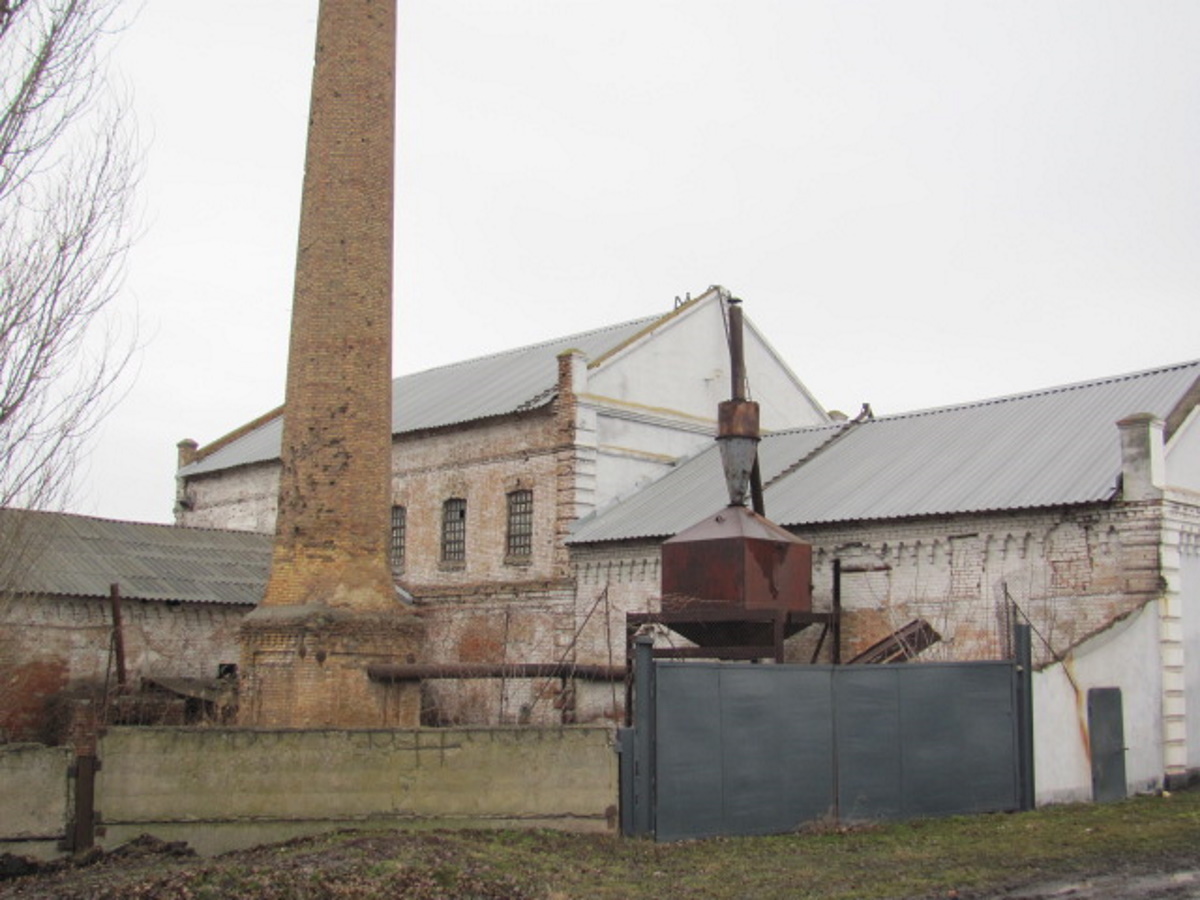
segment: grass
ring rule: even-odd
[[[566,900],[570,898],[813,898],[817,900],[892,900],[896,898],[972,896],[1003,891],[1017,885],[1076,875],[1200,866],[1200,793],[1199,789],[1160,797],[1139,797],[1115,804],[1052,807],[1029,813],[927,820],[843,829],[824,827],[773,837],[715,839],[672,844],[546,831],[398,831],[344,832],[242,851],[207,860],[126,857],[38,878],[0,884],[0,897],[135,897],[366,898],[517,900]]]

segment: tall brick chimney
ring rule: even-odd
[[[242,679],[239,717],[243,724],[265,727],[392,727],[418,723],[417,688],[371,684],[366,673],[367,664],[414,661],[421,635],[420,619],[397,599],[387,556],[390,507],[391,441],[391,340],[396,0],[320,0],[294,294],[283,432],[282,470],[271,572],[262,605],[246,618],[242,630]]]

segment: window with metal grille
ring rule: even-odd
[[[510,557],[526,558],[532,555],[533,515],[533,494],[531,490],[517,490],[507,494],[508,506],[506,554]]]
[[[465,560],[466,532],[466,500],[461,498],[450,498],[443,503],[442,542],[442,553],[441,558],[443,562],[460,562]]]
[[[398,573],[404,571],[405,561],[406,519],[406,506],[391,506],[391,525],[389,551],[390,564],[393,571]]]

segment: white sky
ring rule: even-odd
[[[867,400],[879,414],[973,400],[1200,357],[1200,3],[1157,0],[949,0],[400,0],[395,370],[400,374],[671,309],[675,297],[720,282],[746,301],[746,312],[825,407],[854,412]],[[136,380],[96,441],[74,511],[117,518],[170,522],[177,440],[208,442],[282,402],[316,0],[184,3],[148,0],[113,58],[132,93],[147,149],[144,232],[130,258],[126,311],[138,315],[143,343]]]

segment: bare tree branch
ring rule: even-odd
[[[124,257],[131,241],[131,202],[139,170],[128,107],[105,79],[103,45],[114,29],[120,0],[0,0],[0,506],[52,508],[66,502],[84,443],[109,408],[114,387],[128,364],[133,343],[116,332],[110,313],[122,282]]]

